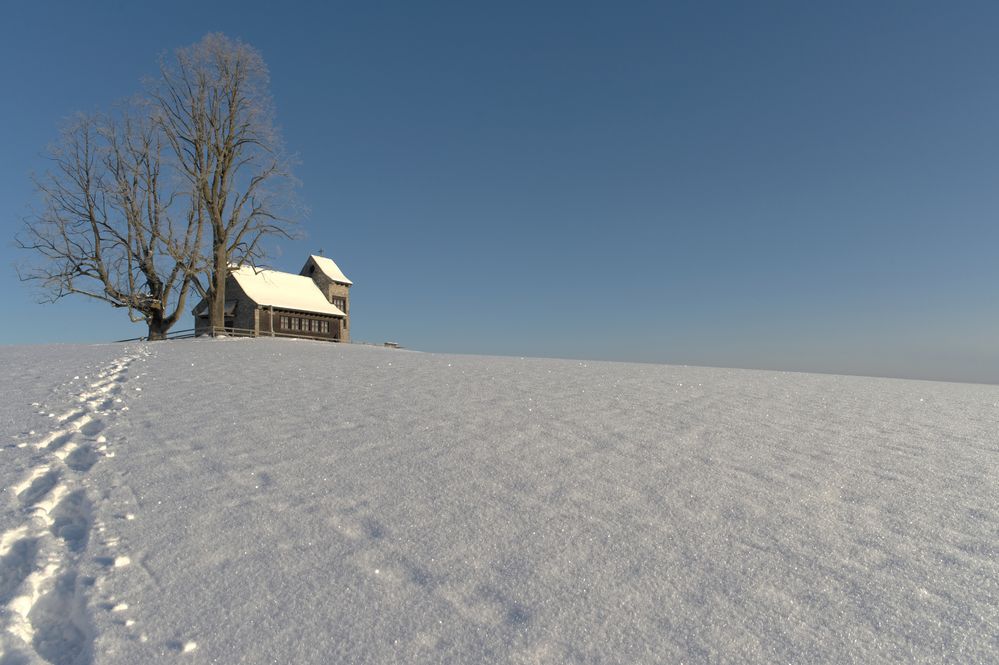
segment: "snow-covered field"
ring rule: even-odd
[[[999,387],[786,373],[571,361],[438,355],[287,340],[223,340],[121,345],[0,348],[0,476],[4,489],[0,519],[1,665],[28,663],[764,663],[999,662]]]

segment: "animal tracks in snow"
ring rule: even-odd
[[[113,457],[104,434],[109,418],[113,418],[129,365],[149,353],[143,348],[133,349],[110,364],[76,396],[76,405],[57,415],[49,414],[54,428],[31,443],[20,443],[20,447],[31,445],[40,452],[21,480],[10,489],[23,522],[0,535],[0,620],[0,664],[34,662],[32,655],[54,665],[90,663],[95,632],[86,606],[98,580],[80,573],[81,563],[95,564],[106,575],[131,561],[119,548],[117,539],[105,539],[100,556],[92,556],[94,526],[103,531],[103,525],[95,524],[93,493],[88,487],[87,474],[105,457]]]

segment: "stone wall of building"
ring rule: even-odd
[[[327,279],[329,283],[325,288],[321,287],[328,300],[333,303],[335,298],[343,298],[343,303],[342,310],[346,316],[341,322],[341,340],[349,343],[350,317],[350,300],[349,293],[350,287]]]
[[[230,276],[227,280],[226,291],[226,298],[227,302],[236,302],[232,327],[236,329],[244,330],[257,331],[257,304],[247,296],[234,278]]]
[[[227,311],[229,304],[235,302],[235,309],[230,327],[247,330],[256,330],[256,305],[245,293],[233,277],[229,276],[226,283],[226,295]],[[195,316],[195,334],[203,334],[208,332],[208,317]],[[196,312],[202,305],[203,301],[195,308]]]
[[[350,307],[349,286],[332,280],[310,259],[304,268],[301,274],[311,277],[328,301],[334,304],[334,298],[343,298],[342,310],[347,317],[342,321],[340,337],[341,341],[350,342]]]

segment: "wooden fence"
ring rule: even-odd
[[[301,334],[294,334],[278,332],[258,332],[248,329],[225,327],[210,329],[197,333],[192,329],[187,329],[168,332],[165,338],[169,340],[193,338],[199,336],[224,337],[228,336],[241,337],[278,337],[313,340],[336,343],[348,343],[375,346],[383,346],[391,348],[404,348],[396,342],[386,342],[382,344],[360,341],[343,342],[338,339]],[[116,340],[116,343],[147,341],[148,335],[128,339]]]

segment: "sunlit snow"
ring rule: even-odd
[[[439,355],[352,345],[263,339],[160,342],[155,344],[0,348],[0,480],[5,488],[0,516],[1,663],[113,664],[163,662],[214,663],[768,663],[995,662],[999,640],[999,387],[805,374],[574,361]]]

